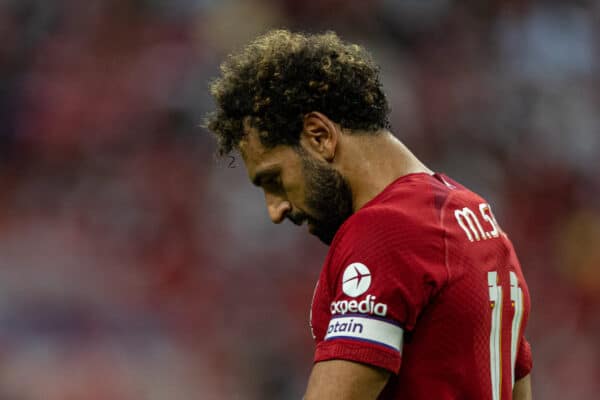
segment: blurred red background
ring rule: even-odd
[[[206,87],[226,54],[272,26],[311,31],[336,30],[343,38],[366,45],[379,63],[392,108],[392,131],[432,168],[446,173],[490,199],[500,223],[516,245],[532,295],[532,314],[526,333],[534,349],[534,396],[541,399],[596,399],[600,389],[600,141],[599,51],[600,3],[593,1],[373,1],[105,0],[74,1],[8,0],[0,1],[0,400],[276,399],[301,398],[314,351],[308,327],[309,301],[327,248],[290,224],[271,226],[259,191],[248,184],[241,160],[215,160],[213,138],[197,125],[213,106]]]

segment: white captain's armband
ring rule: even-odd
[[[391,322],[377,318],[360,315],[346,315],[335,316],[330,320],[325,340],[330,340],[340,338],[350,339],[378,344],[395,350],[401,353],[403,341],[403,329]]]

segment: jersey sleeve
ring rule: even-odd
[[[326,271],[331,301],[330,306],[331,316],[324,339],[317,344],[315,362],[333,359],[345,359],[375,366],[397,373],[400,368],[402,347],[405,334],[412,331],[422,310],[448,280],[448,273],[445,261],[445,248],[443,231],[435,216],[424,213],[417,215],[408,215],[384,209],[365,209],[353,216],[351,221],[343,226],[332,246],[333,254],[326,267]]]
[[[514,371],[516,381],[528,375],[531,371],[533,366],[531,346],[530,345],[524,336],[520,339],[520,344]]]

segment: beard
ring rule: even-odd
[[[302,160],[303,174],[306,182],[305,203],[312,215],[304,215],[292,216],[292,221],[306,219],[311,226],[311,233],[318,237],[323,243],[330,245],[336,233],[340,227],[353,213],[353,195],[348,182],[338,171],[328,165],[313,158],[306,151],[301,151],[300,155]]]

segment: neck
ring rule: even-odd
[[[346,168],[342,171],[348,181],[353,192],[353,208],[355,212],[384,190],[387,186],[400,177],[414,173],[433,173],[411,153],[409,149],[389,132],[384,132],[377,136],[356,136],[349,138],[344,155]]]

